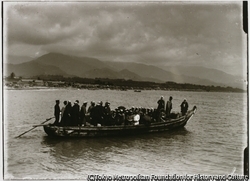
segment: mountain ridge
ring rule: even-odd
[[[240,88],[243,88],[243,83],[239,82],[236,77],[230,74],[214,69],[210,69],[203,67],[183,67],[173,68],[160,67],[139,63],[102,61],[98,59],[89,57],[79,57],[57,53],[48,53],[28,62],[23,63],[19,64],[5,64],[5,76],[9,76],[12,71],[18,76],[33,76],[45,74],[49,74],[53,75],[57,74],[69,77],[75,76],[83,78],[101,78],[124,79],[128,79],[140,81],[151,81],[160,83],[172,81],[178,83],[186,83],[204,85],[224,86],[228,86]],[[204,73],[204,70],[209,71]]]

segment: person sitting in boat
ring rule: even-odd
[[[125,110],[123,109],[117,109],[119,110],[118,113],[117,125],[124,125],[125,121]]]
[[[58,100],[56,100],[56,103],[54,107],[54,111],[55,121],[53,124],[57,126],[59,125],[60,113],[60,105],[59,107],[60,101]]]
[[[115,108],[115,110],[111,110],[111,119],[113,120],[113,124],[111,125],[115,125],[117,117],[117,110],[119,109]]]
[[[133,121],[133,125],[139,125],[140,118],[140,114],[137,112],[138,113],[134,116]]]
[[[131,109],[129,109],[125,111],[125,115],[124,120],[125,118],[124,123],[126,125],[132,125],[133,121],[133,117]]]
[[[71,126],[79,126],[80,114],[80,109],[79,102],[77,99],[74,103],[73,107],[72,107],[71,122]]]
[[[153,108],[149,108],[147,111],[147,113],[152,119],[153,115]]]
[[[87,105],[87,101],[83,102],[83,105],[81,106],[80,115],[80,126],[85,125],[86,125],[86,121],[85,118],[87,111],[86,112]]]
[[[68,102],[66,101],[64,101],[63,104],[64,104],[61,110],[61,118],[60,125],[63,125],[61,126],[65,125],[65,118],[66,120],[65,110]]]
[[[188,103],[185,98],[184,100],[181,104],[181,106],[180,104],[182,116],[186,114],[188,109]]]
[[[157,109],[151,108],[151,112],[152,118],[154,121],[157,121],[158,117],[158,113]]]
[[[131,112],[134,113],[135,109],[135,107],[133,105],[131,108]]]
[[[150,122],[154,122],[153,121],[152,117],[145,113],[142,113],[140,116],[139,124],[149,125],[152,123]]]
[[[173,99],[171,95],[169,98],[169,99],[166,104],[166,117],[169,117],[170,115],[170,114],[172,107],[172,99]]]

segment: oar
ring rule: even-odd
[[[23,133],[16,137],[14,138],[18,138],[30,131],[36,128],[37,127],[34,127],[29,130]],[[42,124],[43,124],[47,122],[53,118],[55,117],[50,117],[52,118],[45,119],[47,120],[41,123]]]
[[[38,125],[32,125],[32,127],[38,127],[43,126],[48,124],[40,124]]]

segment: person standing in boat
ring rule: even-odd
[[[169,98],[169,99],[166,104],[166,116],[169,117],[170,117],[170,113],[172,108],[172,99],[173,99],[171,95]]]
[[[93,101],[92,100],[88,109],[87,113],[91,114],[92,109],[95,107],[95,102]]]
[[[72,108],[72,116],[71,114],[72,118],[71,121],[72,121],[71,125],[74,126],[75,126],[79,125],[80,111],[79,101],[77,99],[74,103],[73,107]]]
[[[104,109],[102,105],[102,101],[98,102],[97,106],[95,108],[95,120],[97,124],[99,124],[103,125],[104,111]]]
[[[87,112],[86,110],[87,104],[87,102],[85,101],[82,106],[80,112],[80,127],[83,123],[84,126],[86,123],[85,116]]]
[[[164,98],[162,95],[161,98],[157,101],[158,105],[157,109],[158,111],[163,110],[164,110],[165,104]]]
[[[88,109],[87,114],[89,114],[89,123],[92,124],[93,124],[93,114],[94,116],[93,111],[95,106],[95,102],[93,101],[91,101],[91,104]]]
[[[112,125],[110,124],[111,118],[111,114],[110,103],[108,102],[106,102],[104,108],[104,119],[103,124],[106,125]]]
[[[54,111],[55,121],[53,124],[55,125],[59,125],[60,111],[60,105],[59,107],[60,101],[58,100],[56,100],[56,103],[54,107]]]
[[[181,106],[180,104],[182,116],[186,114],[188,109],[188,103],[185,98],[184,100],[181,104]]]
[[[67,104],[64,111],[63,118],[64,116],[63,121],[63,126],[67,126],[70,125],[71,121],[71,117],[72,107],[70,99],[67,103]]]
[[[91,123],[92,125],[97,126],[97,125],[99,121],[99,116],[100,116],[99,112],[100,108],[99,110],[100,105],[98,101],[97,104],[97,105],[93,107],[90,111]]]
[[[61,110],[61,118],[60,125],[64,125],[65,123],[64,124],[65,120],[65,115],[64,115],[66,107],[68,102],[66,101],[63,102],[64,105]]]

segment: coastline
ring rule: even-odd
[[[134,91],[138,89],[126,89],[126,90],[119,88],[86,88],[68,87],[50,87],[42,86],[24,87],[10,87],[4,86],[3,90],[56,90],[63,89],[68,90],[66,89],[73,90],[94,90],[92,91],[99,90],[109,90],[126,91],[132,91],[136,92],[136,93],[150,90],[153,91],[161,90],[162,91],[181,91],[198,92],[216,92],[233,93],[247,93],[246,91],[240,92],[221,91],[208,91],[200,89],[178,89],[180,90],[174,89],[140,89],[140,91]]]

